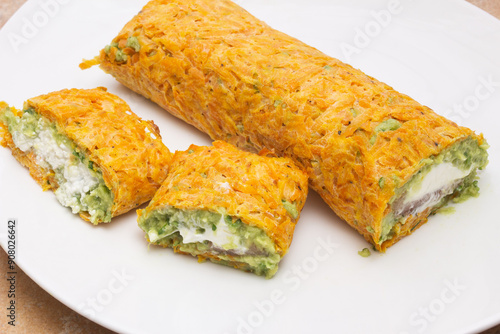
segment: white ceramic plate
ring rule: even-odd
[[[490,144],[490,164],[480,177],[481,196],[458,205],[454,215],[432,217],[429,223],[382,254],[363,258],[356,253],[368,245],[358,234],[335,216],[315,193],[311,193],[298,224],[290,251],[281,263],[279,273],[271,280],[210,263],[198,264],[194,257],[175,255],[171,250],[148,247],[133,212],[117,218],[110,224],[95,227],[83,221],[58,204],[52,192],[43,192],[5,148],[0,148],[0,212],[2,247],[6,247],[7,219],[18,219],[17,263],[38,284],[66,305],[108,328],[125,333],[324,333],[462,333],[482,330],[500,322],[500,226],[498,216],[500,180],[500,130],[500,21],[462,1],[397,1],[245,0],[238,3],[269,24],[359,68],[462,124],[484,133]],[[127,101],[137,114],[158,123],[166,145],[172,150],[184,150],[192,143],[202,145],[211,143],[207,136],[171,116],[152,103],[128,90],[97,68],[81,71],[78,67],[80,60],[94,56],[146,2],[134,0],[73,0],[27,1],[0,32],[0,98],[19,108],[27,98],[64,88],[89,88],[104,86]]]

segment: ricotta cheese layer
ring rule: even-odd
[[[233,233],[224,218],[226,216],[221,213],[219,221],[209,221],[204,217],[199,215],[197,211],[184,211],[178,210],[170,219],[178,222],[176,229],[172,230],[170,235],[178,231],[183,239],[183,243],[194,243],[207,241],[211,242],[214,247],[223,250],[230,250],[236,253],[244,253],[249,250],[242,243],[241,237]],[[165,235],[158,235],[155,229],[148,230],[148,236],[151,242],[154,242],[161,238],[165,237]]]
[[[444,162],[433,166],[423,178],[421,182],[408,190],[403,203],[403,207],[413,206],[410,214],[417,214],[432,206],[436,205],[442,198],[454,192],[457,182],[458,182],[471,173],[471,169],[467,170],[463,170],[448,162]]]
[[[99,181],[94,172],[73,155],[73,149],[69,144],[57,139],[55,131],[45,119],[39,118],[37,121],[36,128],[32,131],[14,131],[12,134],[13,141],[17,148],[24,152],[33,151],[36,157],[37,164],[44,168],[54,170],[59,184],[59,188],[55,192],[56,197],[63,206],[71,208],[73,213],[90,210],[87,206],[82,203],[82,199],[93,189],[99,185]],[[24,118],[21,118],[21,129],[23,129],[23,125]]]

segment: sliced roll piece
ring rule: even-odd
[[[294,230],[307,196],[307,176],[290,159],[267,156],[268,150],[259,155],[242,151],[223,141],[216,141],[209,147],[191,145],[188,151],[176,152],[173,157],[168,177],[145,210],[138,210],[138,224],[145,231],[148,242],[165,247],[172,247],[175,252],[196,256],[201,260],[209,259],[210,261],[230,266],[270,278],[276,273],[280,261],[288,250],[292,240]]]
[[[81,89],[63,90],[32,98],[25,103],[22,111],[9,106],[4,102],[0,102],[0,128],[1,144],[11,149],[14,157],[29,169],[31,175],[44,190],[52,189],[59,202],[92,223],[109,222],[111,218],[124,213],[151,199],[165,178],[172,155],[166,146],[162,143],[158,128],[152,121],[144,121],[132,112],[126,102],[102,88],[85,90]]]

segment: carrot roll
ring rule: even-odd
[[[441,116],[407,96],[354,68],[270,27],[229,0],[154,0],[149,2],[93,60],[82,62],[82,69],[97,64],[121,83],[155,102],[172,114],[208,134],[214,139],[221,139],[247,150],[273,149],[277,154],[291,158],[309,175],[311,187],[316,190],[337,215],[351,225],[380,251],[385,249],[424,224],[428,216],[451,200],[458,201],[477,193],[476,171],[487,164],[486,142],[482,136]]]
[[[63,90],[32,98],[26,101],[22,112],[0,101],[0,137],[3,137],[1,144],[11,149],[15,158],[29,169],[31,175],[44,190],[52,189],[61,204],[72,209],[72,213],[79,213],[82,218],[95,224],[102,222],[109,222],[111,218],[126,212],[151,199],[165,178],[168,170],[171,154],[167,147],[162,143],[158,128],[153,122],[141,120],[138,116],[131,112],[126,102],[102,88],[85,90],[81,89]]]
[[[294,230],[307,196],[308,177],[290,159],[266,156],[266,150],[259,155],[242,151],[231,145],[222,141],[215,141],[211,147],[191,145],[188,151],[174,153],[168,177],[145,210],[139,210],[139,225],[145,232],[149,242],[166,247],[171,247],[177,252],[196,256],[201,260],[208,259],[214,262],[230,266],[271,278],[276,272],[280,261],[290,247]]]

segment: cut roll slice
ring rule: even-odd
[[[485,167],[488,163],[487,144],[480,145],[476,139],[469,137],[452,145],[437,155],[421,161],[419,170],[402,186],[396,189],[386,209],[386,214],[379,229],[368,232],[375,236],[374,240],[379,246],[387,247],[425,223],[429,215],[434,213],[451,201],[460,202],[470,197],[476,197],[479,193],[476,178],[476,171]],[[378,183],[382,189],[385,185],[385,179],[381,178]]]
[[[280,261],[290,246],[294,229],[307,195],[307,176],[288,159],[263,156],[237,150],[231,145],[221,141],[215,141],[212,147],[199,147],[192,145],[187,152],[175,152],[168,177],[149,205],[145,210],[138,210],[139,217],[138,222],[150,243],[173,248],[176,252],[188,254],[247,271],[270,278],[276,273]]]
[[[48,182],[41,184],[45,188],[58,184],[54,192],[58,200],[63,206],[70,207],[73,213],[87,212],[91,222],[110,221],[113,196],[103,179],[102,172],[98,166],[94,166],[93,162],[65,135],[58,132],[54,123],[41,116],[31,108],[24,109],[22,114],[15,115],[12,109],[8,108],[3,111],[3,118],[8,126],[9,131],[12,135],[12,141],[15,146],[17,155],[25,155],[35,163],[40,172],[46,175]],[[40,177],[39,173],[34,174]]]
[[[11,149],[14,156],[24,165],[28,167],[33,178],[41,185],[44,190],[53,189],[59,202],[92,223],[109,222],[113,217],[130,210],[150,199],[166,176],[171,154],[161,141],[159,134],[153,123],[143,121],[131,112],[124,101],[102,89],[84,90],[74,89],[51,93],[28,100],[22,111],[9,107],[3,102],[0,106],[0,134],[3,138],[2,144]]]
[[[281,256],[276,250],[272,239],[260,228],[244,224],[240,218],[230,216],[223,212],[219,213],[203,210],[183,210],[168,206],[162,209],[154,211],[141,220],[141,226],[147,233],[147,237],[150,242],[166,247],[173,247],[176,251],[202,257],[206,256],[213,261],[228,265],[234,265],[240,269],[254,272],[259,275],[271,277],[277,271]]]

